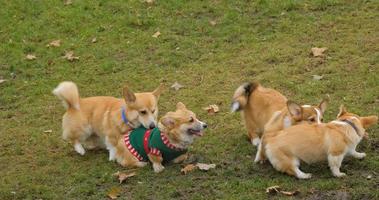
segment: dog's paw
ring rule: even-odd
[[[252,139],[251,142],[254,146],[258,146],[259,145],[261,141],[260,138],[257,137],[257,138]]]
[[[364,159],[362,158],[366,157],[366,153],[357,153],[353,156],[358,159]]]
[[[345,175],[347,174],[343,173],[339,172],[341,173],[335,173],[334,176],[340,178],[347,176]]]
[[[312,175],[311,173],[304,173],[302,174],[297,176],[297,178],[302,179],[309,179],[313,176]]]
[[[147,162],[139,162],[135,164],[137,165],[135,166],[140,167],[144,167],[149,163]]]
[[[76,152],[83,156],[85,153],[85,151],[83,147],[80,143],[76,143],[74,147]]]
[[[159,173],[163,171],[165,169],[163,165],[159,164],[155,164],[154,162],[153,167],[155,173]]]

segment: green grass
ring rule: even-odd
[[[290,98],[303,103],[316,103],[329,93],[331,100],[326,115],[326,120],[333,120],[340,104],[345,104],[349,110],[364,115],[379,113],[379,1],[328,0],[304,1],[296,0],[274,1],[263,0],[255,1],[189,1],[157,0],[152,6],[142,1],[73,1],[72,5],[64,6],[63,1],[17,1],[0,1],[0,78],[9,80],[0,85],[0,199],[105,199],[109,189],[119,185],[122,189],[121,199],[263,199],[268,197],[265,188],[276,184],[287,190],[300,190],[299,198],[333,199],[346,195],[354,199],[378,199],[379,165],[378,149],[379,145],[378,125],[369,130],[370,138],[359,145],[358,149],[367,153],[367,157],[361,161],[350,158],[345,159],[342,170],[349,175],[343,179],[333,178],[326,163],[301,167],[306,171],[315,174],[311,180],[302,181],[277,172],[269,165],[255,165],[252,161],[256,151],[246,140],[245,131],[239,115],[229,113],[229,104],[235,88],[246,80],[260,80],[264,85],[277,89]],[[78,84],[81,96],[107,95],[120,97],[121,89],[126,81],[134,91],[151,91],[162,81],[168,86],[177,81],[186,87],[178,92],[167,89],[160,99],[160,115],[174,109],[176,102],[182,101],[210,125],[205,136],[197,141],[189,151],[198,161],[217,164],[217,168],[208,172],[196,171],[187,175],[180,175],[181,165],[169,165],[162,174],[154,174],[150,166],[138,171],[138,175],[120,185],[111,174],[124,169],[117,164],[109,162],[105,151],[89,152],[83,157],[75,153],[72,146],[61,139],[61,120],[64,110],[57,98],[50,91],[62,80],[72,80]],[[315,47],[329,47],[326,58],[313,58],[310,54],[310,48]],[[208,116],[201,108],[210,104],[218,104],[222,111],[216,115]],[[69,50],[73,50],[80,60],[75,62],[69,62],[61,57]],[[54,48],[46,48],[49,41],[62,39],[62,46]],[[37,56],[37,60],[27,61],[24,56],[30,52]],[[324,75],[321,81],[312,80],[313,74]],[[162,32],[158,39],[151,36],[157,31]],[[96,43],[90,42],[94,36],[98,39]],[[366,179],[367,175],[373,175],[371,180]],[[216,25],[212,26],[209,21],[215,21]],[[43,133],[51,128],[52,133]],[[285,198],[279,195],[272,198]]]

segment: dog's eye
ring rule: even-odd
[[[191,117],[189,121],[190,123],[194,122],[194,119]]]
[[[148,113],[144,110],[139,112],[143,115],[147,114]]]

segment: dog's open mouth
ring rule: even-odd
[[[202,130],[188,129],[188,133],[192,135],[200,136],[200,138],[203,134],[203,131]]]

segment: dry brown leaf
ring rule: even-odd
[[[47,43],[46,47],[59,47],[61,42],[61,40],[55,40],[51,41],[48,45]]]
[[[44,133],[52,133],[53,132],[50,128],[49,130],[45,130]]]
[[[281,191],[279,192],[287,196],[294,196],[300,193],[300,191],[296,190],[294,191],[290,191],[292,192],[286,191]]]
[[[214,114],[218,112],[219,112],[219,107],[215,104],[211,104],[213,105],[209,105],[208,107],[202,108],[208,112],[208,114]]]
[[[66,52],[65,56],[62,58],[65,58],[70,61],[73,62],[71,61],[79,60],[79,57],[75,56],[74,57],[74,52],[73,51],[70,51]]]
[[[119,187],[113,187],[108,191],[107,196],[111,199],[117,199],[121,192],[121,188]]]
[[[117,177],[118,177],[119,182],[120,184],[122,183],[127,179],[136,175],[136,173],[134,172],[128,173],[118,172],[113,175]]]
[[[266,188],[266,193],[271,194],[276,194],[280,193],[287,196],[292,196],[296,195],[300,193],[298,190],[294,191],[284,191],[279,187],[281,186],[276,185],[274,186],[273,186]]]
[[[6,82],[8,80],[2,79],[0,79],[0,84]]]
[[[158,31],[152,35],[152,37],[157,38],[162,34]]]
[[[35,60],[37,57],[33,54],[27,54],[26,57],[27,60]]]
[[[156,1],[154,0],[146,0],[146,3],[151,4],[152,4]]]
[[[312,53],[314,57],[323,57],[325,56],[324,53],[328,48],[324,47],[322,48],[315,47],[311,48]]]
[[[216,167],[216,164],[209,164],[201,163],[197,163],[196,165],[200,170],[207,171],[210,169],[212,169]]]
[[[92,38],[91,42],[94,43],[98,42],[97,41],[97,38],[95,37],[93,38]]]
[[[317,75],[311,75],[313,76],[313,80],[319,80],[323,79],[323,76]]]
[[[181,173],[183,173],[185,175],[190,172],[196,169],[198,167],[193,164],[189,164],[187,165],[183,168],[181,169]]]
[[[65,0],[64,3],[64,5],[71,5],[73,3],[72,0]]]
[[[176,82],[170,87],[172,88],[176,91],[177,91],[182,88],[185,87],[177,82]]]
[[[216,21],[212,20],[210,20],[209,23],[211,26],[214,26],[218,23]]]

